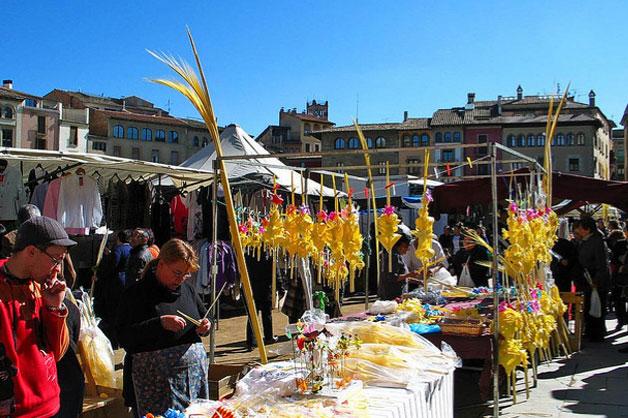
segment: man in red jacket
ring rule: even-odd
[[[67,349],[69,341],[65,320],[68,311],[64,304],[65,284],[57,279],[67,248],[76,244],[68,236],[61,225],[52,218],[36,217],[23,223],[17,232],[13,255],[8,259],[0,260],[0,344],[6,356],[0,364],[0,416],[32,418],[50,417],[57,413],[59,406],[59,387],[57,381],[56,363]]]

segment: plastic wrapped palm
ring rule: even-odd
[[[378,227],[377,234],[379,241],[389,254],[388,261],[388,270],[392,272],[392,249],[401,236],[398,232],[398,227],[400,222],[399,218],[391,204],[391,196],[390,189],[392,185],[390,182],[389,167],[389,163],[386,161],[386,204],[378,220]]]
[[[348,195],[348,203],[343,212],[344,223],[343,224],[343,248],[347,264],[348,262],[350,292],[355,292],[355,275],[365,267],[362,251],[363,238],[360,231],[357,213],[357,208],[355,208],[352,199],[352,192],[349,186],[348,176],[345,173],[345,182]]]
[[[431,194],[427,186],[427,180],[429,169],[430,153],[426,148],[424,160],[424,173],[423,178],[424,184],[421,205],[418,216],[415,222],[415,229],[411,232],[416,239],[416,248],[415,253],[423,268],[424,280],[424,288],[427,289],[427,281],[428,277],[427,270],[435,254],[432,248],[432,239],[434,218],[429,215],[429,204],[432,200]]]

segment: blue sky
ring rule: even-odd
[[[191,27],[202,57],[219,124],[237,123],[255,136],[269,124],[277,124],[279,107],[304,109],[306,99],[330,100],[330,119],[340,125],[350,124],[359,106],[359,122],[400,121],[405,109],[414,117],[430,116],[436,108],[464,105],[467,92],[475,91],[478,100],[513,94],[520,83],[526,94],[550,93],[570,82],[578,100],[586,103],[589,90],[596,90],[598,106],[618,124],[628,101],[628,33],[623,22],[628,13],[628,1],[424,1],[246,1],[190,0],[168,1],[41,1],[5,0],[3,4],[3,40],[0,58],[0,78],[13,78],[16,89],[42,95],[55,88],[78,90],[115,97],[139,95],[179,116],[197,116],[185,99],[166,88],[146,82],[146,78],[172,76],[166,68],[146,53],[144,49],[162,50],[191,59],[184,26]]]

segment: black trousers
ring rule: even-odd
[[[628,322],[626,306],[626,300],[623,296],[624,287],[614,286],[611,293],[612,301],[614,305],[616,315],[618,323],[623,325]]]
[[[256,306],[260,314],[261,312],[261,318],[263,329],[265,339],[269,340],[273,338],[272,308],[272,301],[265,301],[261,303],[256,302]],[[250,320],[249,318],[247,321],[247,325],[246,340],[248,346],[253,345],[255,341]]]
[[[606,333],[605,321],[606,315],[606,301],[607,289],[602,288],[598,288],[598,293],[600,298],[602,314],[600,318],[596,318],[589,315],[589,310],[590,308],[592,289],[587,285],[584,292],[585,300],[584,312],[585,318],[585,335],[592,341],[602,341]]]
[[[85,388],[85,380],[83,372],[75,354],[70,349],[57,364],[58,377],[58,381],[60,389],[60,409],[54,418],[78,418],[82,411]]]

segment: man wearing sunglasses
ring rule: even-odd
[[[4,347],[7,358],[17,370],[11,382],[3,381],[3,385],[12,383],[13,399],[0,399],[0,416],[39,417],[50,417],[57,413],[59,406],[59,388],[57,380],[56,361],[61,358],[68,346],[68,332],[65,321],[68,311],[64,304],[65,284],[57,278],[60,272],[61,264],[69,247],[75,245],[58,222],[46,217],[35,217],[23,223],[18,229],[12,256],[8,259],[0,261],[0,344]]]

